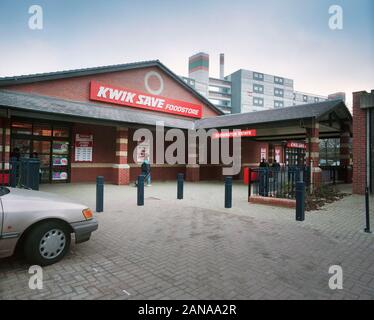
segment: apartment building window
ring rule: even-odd
[[[253,100],[253,105],[256,106],[263,107],[264,105],[264,99],[262,98],[254,97]]]
[[[279,88],[274,88],[274,95],[278,97],[283,97],[284,95],[284,90]]]
[[[264,86],[259,84],[253,84],[253,92],[258,93],[259,93],[263,94],[264,92]]]
[[[283,85],[284,83],[284,78],[280,77],[274,76],[274,83]]]
[[[274,103],[274,107],[276,108],[280,108],[284,107],[284,102],[279,100],[275,100]]]
[[[264,79],[264,74],[256,72],[253,72],[253,77],[255,80],[259,80],[263,81]]]
[[[307,102],[308,100],[308,99],[307,95],[303,95],[303,102]]]

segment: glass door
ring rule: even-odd
[[[18,160],[21,158],[29,158],[31,151],[31,140],[29,139],[12,139],[11,142],[12,149],[11,150],[10,156],[11,158],[15,158]]]
[[[51,141],[35,140],[33,142],[33,152],[31,156],[39,159],[40,161],[40,182],[49,182],[50,180],[50,167],[51,145]]]

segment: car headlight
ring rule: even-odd
[[[93,218],[93,214],[91,209],[87,208],[83,210],[82,209],[82,213],[86,220],[89,220]]]

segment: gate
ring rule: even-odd
[[[40,163],[39,159],[33,158],[22,158],[19,160],[11,159],[9,163],[1,163],[0,178],[0,185],[2,186],[17,187],[30,189],[35,190],[39,190],[40,174]]]
[[[307,188],[309,187],[310,181],[310,171],[309,167],[303,166],[285,166],[287,167],[271,168],[263,167],[250,169],[249,190],[249,195],[280,198],[295,199],[296,195],[296,182],[300,181],[304,181]]]

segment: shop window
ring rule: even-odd
[[[51,125],[47,124],[34,124],[33,131],[33,135],[40,136],[51,136],[52,134],[52,130]]]
[[[65,141],[53,141],[52,150],[53,154],[65,155],[68,154],[69,150],[69,142]]]
[[[68,125],[56,124],[57,125],[40,122],[32,122],[16,120],[12,122],[11,129],[11,156],[22,158],[37,157],[40,161],[40,176],[41,182],[62,181],[69,181],[70,166],[69,159],[70,145],[68,139],[70,135],[70,128]]]
[[[51,142],[49,141],[34,141],[33,144],[33,152],[37,153],[38,154],[50,154],[50,150]]]
[[[28,139],[12,139],[11,143],[12,147],[12,150],[10,156],[11,158],[15,157],[20,158],[18,157],[23,158],[23,157],[27,158],[30,156],[31,150],[31,141]]]
[[[23,122],[13,122],[11,127],[13,135],[14,134],[32,135],[32,125],[31,123]]]
[[[323,166],[335,166],[340,165],[340,139],[338,138],[331,138],[327,139],[321,139],[320,142],[320,153],[319,151],[320,159],[320,165]]]
[[[68,162],[69,146],[69,142],[65,141],[53,141],[52,148],[52,164],[53,168],[52,173],[52,181],[64,181],[68,180]]]
[[[60,127],[56,126],[58,127],[54,127],[53,132],[53,136],[56,137],[69,137],[69,128],[65,127]]]

